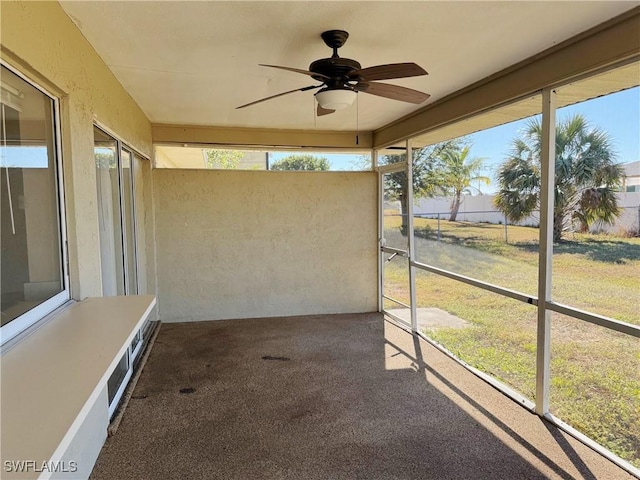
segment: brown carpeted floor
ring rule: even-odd
[[[107,441],[93,472],[92,479],[303,479],[544,479],[548,478],[623,479],[632,477],[595,452],[530,413],[470,373],[437,350],[375,314],[361,314],[206,322],[163,325],[116,434]]]

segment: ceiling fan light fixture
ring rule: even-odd
[[[318,104],[323,108],[329,110],[338,110],[346,108],[352,105],[358,93],[349,89],[337,88],[339,89],[324,89],[315,94]]]
[[[426,71],[417,64],[410,62],[385,64],[362,68],[361,64],[355,60],[339,56],[337,50],[343,46],[349,35],[345,30],[331,30],[322,32],[321,36],[326,45],[332,49],[334,54],[329,58],[323,58],[313,61],[309,66],[308,70],[284,66],[263,64],[261,66],[284,70],[309,76],[321,84],[312,85],[269,96],[240,106],[235,108],[240,109],[289,94],[322,88],[315,95],[318,105],[316,112],[317,117],[330,114],[338,110],[347,108],[353,104],[359,92],[390,99],[415,104],[421,104],[429,98],[428,94],[402,86],[378,82],[378,80],[413,77],[427,75]]]

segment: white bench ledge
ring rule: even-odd
[[[60,460],[105,386],[110,375],[155,305],[155,297],[151,295],[89,298],[65,308],[54,318],[2,355],[0,371],[1,455],[2,478],[5,478],[5,461],[55,462]],[[16,472],[16,478],[24,478]]]

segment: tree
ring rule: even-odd
[[[213,169],[237,169],[240,161],[244,157],[244,153],[242,151],[234,150],[228,150],[206,149],[206,168]]]
[[[113,169],[117,168],[117,164],[115,152],[110,149],[104,148],[95,148],[94,153],[96,167],[104,169]]]
[[[464,137],[445,141],[434,145],[412,149],[413,163],[413,195],[414,201],[420,198],[434,196],[443,193],[441,165],[441,157],[445,151],[461,151],[468,143],[468,139]],[[408,199],[407,192],[408,186],[406,172],[402,171],[385,175],[385,193],[388,199],[395,199],[400,202],[402,219],[401,232],[406,235],[408,218]],[[378,158],[380,165],[402,162],[406,160],[406,154],[398,155],[385,155]]]
[[[434,181],[435,186],[445,195],[450,195],[453,197],[451,205],[450,221],[455,221],[461,202],[461,197],[463,193],[471,193],[473,189],[480,192],[479,188],[472,185],[475,182],[481,182],[488,186],[491,180],[487,177],[479,174],[483,168],[484,159],[479,157],[467,158],[471,147],[468,144],[461,149],[457,146],[443,149],[438,156],[436,164],[433,171],[435,176]]]
[[[621,184],[623,176],[623,168],[614,162],[615,158],[610,137],[605,131],[590,125],[583,115],[577,114],[560,122],[556,127],[555,178],[553,220],[553,241],[560,241],[564,231],[572,221],[579,221],[581,231],[588,231],[590,225],[598,221],[612,224],[620,213],[615,192]],[[512,152],[498,170],[499,191],[495,199],[495,204],[510,221],[518,221],[526,217],[539,207],[540,200],[541,176],[542,128],[540,117],[529,120],[519,138],[513,139]]]
[[[309,154],[293,154],[274,162],[270,166],[270,170],[277,170],[282,171],[287,170],[310,171],[325,171],[330,169],[330,164],[326,157],[319,157]]]

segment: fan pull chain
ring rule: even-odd
[[[359,97],[357,94],[356,99],[356,145],[359,145],[359,134],[358,136],[359,130]]]

